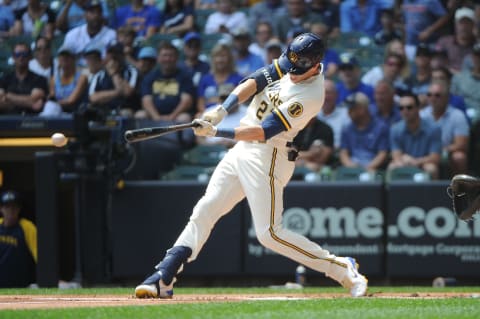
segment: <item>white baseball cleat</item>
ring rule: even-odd
[[[359,273],[358,270],[359,266],[355,259],[351,257],[346,257],[347,262],[349,271],[349,275],[352,281],[352,285],[350,288],[350,293],[352,297],[360,297],[365,296],[368,288],[368,282],[367,278]]]
[[[168,285],[164,284],[161,276],[161,272],[157,271],[145,280],[142,284],[138,285],[135,289],[135,294],[136,298],[152,298],[171,299],[173,296],[173,281]]]

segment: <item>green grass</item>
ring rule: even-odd
[[[416,299],[408,299],[394,298],[390,299],[372,298],[339,298],[331,299],[268,301],[250,301],[226,303],[222,302],[201,303],[163,304],[159,301],[147,306],[135,306],[63,309],[25,310],[16,310],[0,311],[0,318],[5,319],[13,318],[18,319],[27,318],[44,319],[80,319],[84,318],[99,319],[107,319],[126,318],[130,319],[167,318],[249,318],[266,319],[270,318],[295,319],[322,318],[329,319],[340,318],[344,319],[379,318],[433,318],[480,318],[480,298]],[[272,294],[276,292],[293,294],[300,293],[317,293],[322,292],[341,293],[345,292],[342,288],[317,287],[300,290],[274,290],[266,288],[175,288],[175,294]],[[0,289],[0,295],[23,294],[80,295],[84,294],[93,295],[124,295],[131,296],[134,291],[130,288],[89,288],[85,289],[59,290],[55,289]],[[480,287],[453,287],[443,288],[421,287],[370,287],[369,293],[384,292],[414,293],[437,292],[447,292],[480,293]]]

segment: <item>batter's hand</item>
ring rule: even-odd
[[[228,113],[222,105],[218,105],[212,110],[208,111],[203,114],[201,119],[205,121],[209,122],[213,125],[216,125],[222,121],[222,120]]]
[[[207,121],[200,119],[196,119],[192,122],[200,125],[198,126],[193,128],[194,134],[197,136],[212,137],[216,135],[217,129],[213,124]]]

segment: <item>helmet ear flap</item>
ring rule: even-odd
[[[284,59],[287,59],[290,65],[290,68],[281,68],[285,71],[294,74],[303,74],[318,63],[320,63],[323,58],[325,48],[323,40],[313,33],[303,33],[295,38],[288,46],[285,52],[282,54],[283,58],[283,65],[288,66]]]

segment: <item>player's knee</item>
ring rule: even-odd
[[[257,238],[261,245],[272,250],[275,247],[276,241],[274,240],[275,234],[273,230],[269,228],[269,229],[266,230],[261,232],[257,232]]]

